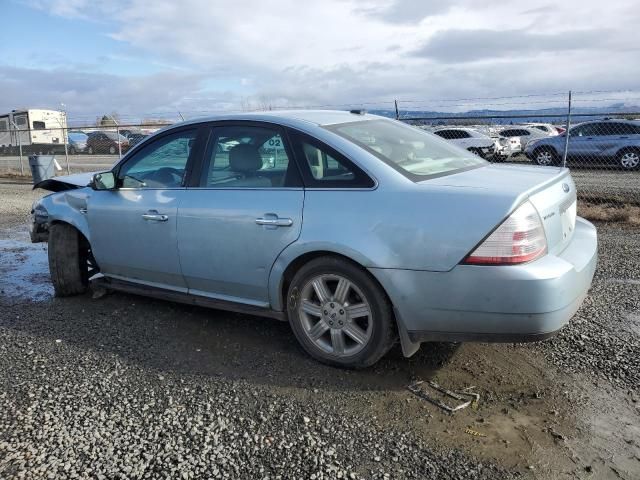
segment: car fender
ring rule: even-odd
[[[81,232],[84,237],[90,242],[90,233],[86,215],[88,198],[90,197],[90,190],[87,188],[62,191],[46,196],[36,203],[47,210],[47,225],[57,222],[63,222],[71,225]]]

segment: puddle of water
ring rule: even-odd
[[[36,301],[40,301],[50,299],[54,293],[49,277],[47,253],[47,243],[33,244],[16,240],[0,239],[0,298],[21,298]]]

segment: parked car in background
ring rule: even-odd
[[[577,161],[595,164],[604,163],[614,163],[626,171],[640,168],[640,121],[622,120],[601,120],[581,123],[571,128],[569,132],[569,139],[567,147],[567,160],[572,161]],[[558,164],[562,159],[565,146],[566,133],[555,137],[551,137],[530,142],[525,149],[525,155],[539,165],[549,165]]]
[[[88,136],[85,133],[77,131],[70,131],[68,134],[68,153],[73,154],[84,153],[87,147]]]
[[[544,123],[529,122],[524,124],[525,126],[534,128],[539,130],[545,133],[549,136],[557,136],[559,133],[557,129],[554,125],[550,124]]]
[[[498,140],[496,140],[472,128],[458,127],[450,127],[446,128],[439,128],[433,131],[434,134],[483,158],[492,158],[496,155],[497,159],[505,158],[509,155],[504,155],[504,145]]]
[[[597,235],[594,226],[576,216],[576,189],[568,169],[492,164],[438,137],[395,120],[362,113],[302,110],[221,115],[177,124],[154,135],[104,173],[54,177],[35,186],[59,192],[39,199],[33,206],[32,240],[48,242],[49,267],[56,296],[84,293],[90,279],[109,289],[287,320],[302,347],[318,361],[345,367],[363,367],[374,364],[399,340],[406,357],[415,353],[423,341],[528,341],[548,338],[569,321],[587,294],[597,263]],[[216,146],[235,144],[227,150]]]
[[[148,136],[148,135],[140,133],[131,133],[127,135],[126,136],[126,137],[129,142],[130,147],[132,147],[137,144],[139,143]]]
[[[103,153],[116,154],[120,152],[125,152],[130,148],[130,144],[126,137],[113,131],[97,131],[88,133],[87,145],[86,152],[89,154]]]
[[[533,139],[543,138],[549,136],[534,127],[514,126],[503,129],[497,133],[501,138],[508,138],[510,139],[515,138],[519,139],[520,146],[520,150],[523,151],[526,147],[527,143]]]

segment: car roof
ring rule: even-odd
[[[193,119],[182,123],[182,125],[193,124],[214,121],[228,120],[265,121],[279,123],[299,122],[300,121],[313,124],[320,126],[348,123],[357,121],[370,120],[389,119],[385,117],[365,113],[352,113],[348,111],[326,110],[280,110],[278,111],[250,112],[221,114]]]

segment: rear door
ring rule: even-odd
[[[204,156],[179,206],[177,232],[180,263],[190,293],[222,300],[244,303],[262,307],[269,306],[268,283],[271,268],[281,251],[297,239],[301,231],[304,194],[301,179],[284,131],[281,127],[269,123],[236,121],[212,124]]]

